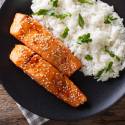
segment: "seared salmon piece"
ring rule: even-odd
[[[53,34],[46,29],[48,28],[46,28],[37,21],[35,20],[31,17],[30,16],[19,13],[18,12],[15,16],[15,17],[10,29],[10,33],[16,38],[28,47],[34,51],[41,56],[42,56],[43,59],[47,61],[55,67],[61,72],[65,75],[70,76],[77,70],[80,69],[81,65],[81,63],[79,59],[73,55],[69,49],[63,44],[63,42],[53,36]]]
[[[10,59],[16,66],[20,68],[28,75],[33,79],[40,85],[42,86],[48,91],[54,95],[58,98],[62,100],[66,103],[74,107],[78,107],[79,105],[84,104],[87,100],[86,96],[82,93],[72,81],[68,79],[69,78],[58,71],[58,70],[46,61],[40,56],[25,46],[23,45],[16,45],[14,49],[12,51],[10,55]]]

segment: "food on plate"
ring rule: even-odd
[[[70,50],[66,47],[65,46],[62,41],[54,37],[52,33],[50,32],[42,25],[37,21],[31,17],[30,16],[19,13],[18,12],[15,16],[13,23],[11,26],[10,31],[11,34],[27,46],[40,55],[44,59],[54,66],[61,72],[65,75],[70,76],[77,70],[80,69],[81,65],[81,63],[79,59],[72,54]],[[62,37],[66,37],[66,35],[68,31],[67,27],[64,32],[63,34],[62,32]],[[55,26],[56,28],[56,23]]]
[[[48,28],[54,35],[55,36],[63,41],[66,47],[68,47],[75,56],[80,59],[83,66],[82,66],[81,70],[84,74],[86,76],[93,76],[99,81],[105,81],[109,79],[110,78],[115,78],[119,76],[119,72],[123,70],[125,67],[125,28],[123,25],[123,21],[115,11],[114,13],[114,8],[106,3],[103,2],[99,0],[33,0],[32,3],[31,8],[33,12],[32,17],[33,15],[33,18],[38,20],[41,24]]]
[[[14,49],[12,51],[10,55],[10,58],[13,63],[18,67],[20,68],[28,75],[37,82],[38,82],[38,84],[42,86],[48,91],[53,94],[58,98],[62,100],[68,104],[74,107],[78,107],[80,104],[84,104],[87,100],[86,96],[75,86],[73,82],[68,79],[68,77],[59,72],[59,71],[37,54],[25,46],[23,45],[16,45]]]

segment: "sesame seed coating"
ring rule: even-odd
[[[59,70],[59,71],[68,76],[70,76],[77,70],[81,67],[81,63],[71,52],[68,48],[66,48],[64,44],[58,39],[54,37],[52,33],[49,32],[47,28],[46,28],[37,21],[32,18],[32,17],[22,14],[22,19],[19,21],[18,22],[20,14],[16,14],[14,21],[11,27],[11,31],[10,33],[27,46],[40,55],[44,59],[50,63]],[[17,24],[19,28],[20,27],[16,33],[14,29]]]
[[[16,45],[14,49],[13,50],[10,55],[10,59],[12,60],[14,64],[20,68],[33,79],[38,82],[38,84],[42,86],[48,91],[53,94],[58,98],[62,100],[72,106],[75,107],[79,106],[79,105],[84,103],[87,100],[85,95],[73,84],[74,83],[67,78],[69,77],[67,77],[61,73],[49,63],[46,61],[41,57],[25,46],[21,45]]]

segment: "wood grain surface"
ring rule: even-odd
[[[90,118],[78,121],[70,122],[66,122],[54,121],[50,120],[49,122],[45,123],[45,125],[125,125],[125,97],[122,99],[116,104],[109,109],[104,112]],[[0,125],[28,125],[28,124],[26,120],[21,113],[16,105],[14,100],[9,96],[2,86],[1,84],[0,87]]]

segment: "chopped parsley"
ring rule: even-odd
[[[86,55],[85,58],[87,61],[92,61],[93,59],[94,58],[90,55]]]
[[[82,18],[81,14],[79,14],[78,19],[78,23],[81,28],[83,28],[85,23],[83,17]]]
[[[68,35],[69,29],[70,28],[66,27],[61,35],[62,38],[66,38]]]
[[[99,79],[105,71],[106,73],[112,70],[113,62],[111,60],[107,65],[106,67],[105,67],[97,73],[96,78],[98,78]]]
[[[106,24],[110,24],[115,20],[116,20],[118,19],[112,16],[113,15],[109,15],[105,17],[104,22]]]
[[[92,0],[77,0],[81,3],[93,4]]]
[[[57,7],[58,5],[58,0],[51,0],[51,2],[53,6],[53,7]]]
[[[90,33],[86,33],[88,34],[85,34],[81,36],[78,37],[78,44],[87,43],[92,42],[92,40],[90,36]]]
[[[119,62],[121,60],[120,57],[119,57],[116,55],[111,51],[110,51],[106,48],[105,47],[105,52],[109,54],[111,57],[116,58]]]

